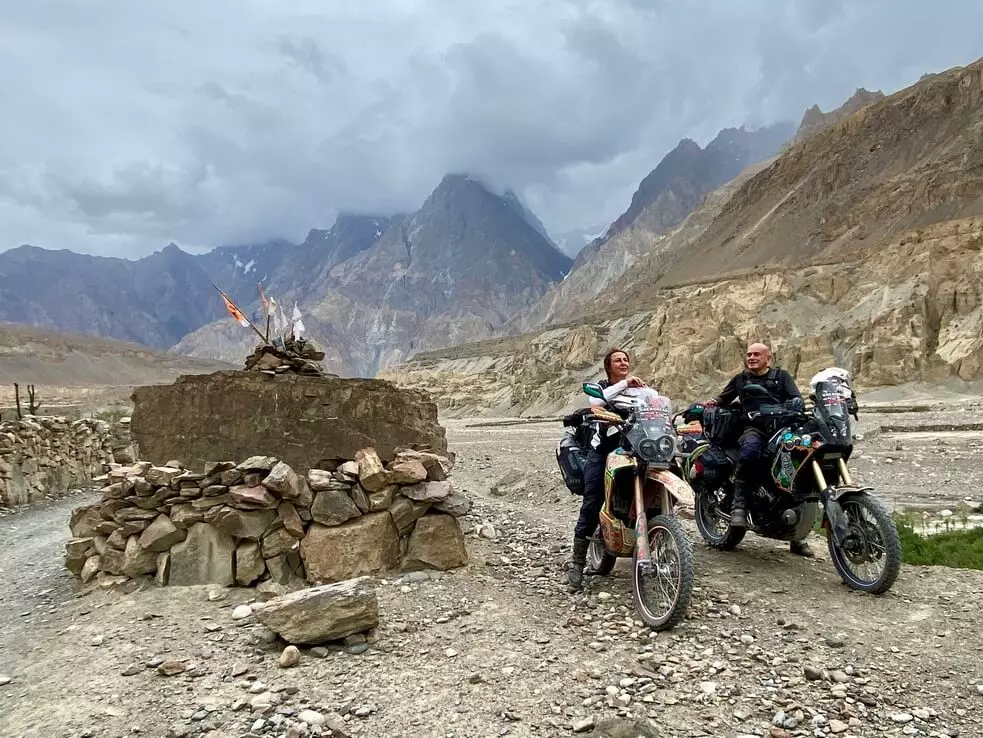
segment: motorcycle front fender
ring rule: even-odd
[[[691,519],[695,518],[695,495],[693,489],[686,481],[666,470],[648,470],[647,478],[663,486],[673,498],[674,506],[680,517]]]

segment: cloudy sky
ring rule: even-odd
[[[108,255],[140,257],[173,240],[189,250],[282,237],[300,241],[310,227],[328,227],[339,210],[386,213],[416,209],[447,171],[469,171],[520,193],[553,234],[606,225],[626,208],[637,183],[684,136],[704,145],[722,127],[798,120],[807,106],[836,107],[859,86],[893,92],[927,73],[969,63],[983,55],[983,3],[960,0],[382,0],[359,2],[326,0],[1,0],[0,13],[0,251],[23,243]]]

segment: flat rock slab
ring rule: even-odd
[[[377,597],[373,581],[368,575],[339,582],[316,586],[296,591],[253,606],[254,617],[289,643],[304,645],[315,645],[338,639],[377,627],[379,621]]]

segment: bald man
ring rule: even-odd
[[[772,357],[769,347],[762,343],[752,343],[746,348],[745,369],[730,380],[717,399],[718,405],[727,406],[738,398],[740,390],[746,385],[752,383],[763,386],[780,404],[797,397],[801,400],[801,394],[796,386],[793,378],[787,371],[771,366]],[[756,477],[763,447],[766,440],[764,434],[755,427],[747,426],[740,437],[740,450],[737,467],[731,522],[734,527],[747,527],[746,504],[748,492],[754,489],[757,482]],[[791,552],[804,556],[811,556],[812,552],[804,541],[791,541],[790,548]]]

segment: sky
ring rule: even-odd
[[[859,87],[894,92],[928,73],[971,63],[982,55],[983,3],[960,0],[534,0],[289,0],[102,0],[4,0],[0,10],[0,251],[23,244],[109,256],[142,257],[172,241],[191,251],[282,237],[299,243],[310,228],[328,228],[339,211],[385,214],[414,211],[448,172],[466,172],[518,193],[554,235],[578,230],[598,232],[625,210],[639,181],[685,136],[704,146],[723,127],[799,121],[806,107],[835,108]]]

